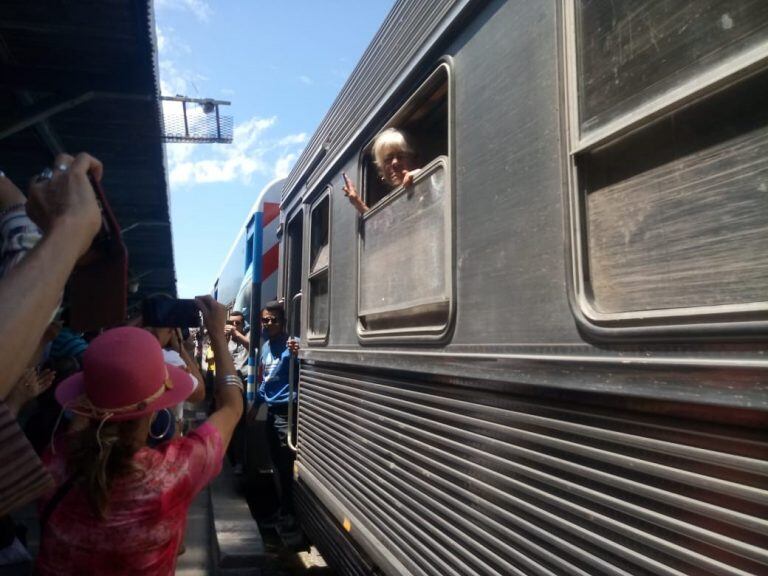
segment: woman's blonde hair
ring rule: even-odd
[[[374,141],[372,148],[372,152],[375,164],[380,171],[384,166],[384,158],[387,151],[395,149],[411,155],[415,154],[414,150],[409,144],[406,135],[401,131],[395,128],[390,127],[381,132]]]
[[[94,514],[102,519],[106,517],[109,507],[109,494],[116,478],[142,472],[133,462],[134,454],[147,443],[136,438],[136,431],[143,424],[143,419],[107,423],[102,424],[97,421],[91,420],[86,428],[76,433],[71,442],[67,460],[69,474],[77,479],[85,494]]]

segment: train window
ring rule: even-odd
[[[576,5],[576,27],[578,32],[579,106],[580,130],[585,133],[605,125],[661,96],[683,89],[685,84],[698,84],[708,74],[716,74],[719,67],[739,66],[734,60],[744,58],[749,52],[763,48],[768,37],[768,2],[761,0],[647,0],[641,4],[630,0],[577,0]]]
[[[441,334],[449,322],[451,301],[450,182],[447,157],[440,157],[425,167],[409,190],[400,190],[363,216],[361,236],[359,312],[361,336],[387,335],[392,333]]]
[[[250,229],[247,229],[246,241],[245,244],[246,248],[245,261],[245,270],[247,271],[251,265],[253,261],[254,247],[253,245],[254,241],[254,231],[252,226],[253,220],[252,218],[249,224]]]
[[[448,155],[448,66],[444,63],[435,71],[395,116],[390,121],[388,125],[402,132],[414,153],[414,167],[421,167],[435,158]],[[374,140],[363,150],[364,197],[368,206],[373,207],[394,190],[383,178],[374,161],[372,149]]]
[[[692,0],[673,3],[658,1],[645,2],[641,11],[632,0],[607,2],[576,0],[569,5],[572,11],[571,97],[577,100],[571,124],[573,171],[573,213],[578,301],[592,324],[633,329],[696,323],[738,329],[738,320],[765,319],[768,306],[768,116],[763,96],[768,88],[768,3],[757,1]]]
[[[236,297],[233,309],[242,312],[247,322],[251,321],[252,286],[252,281],[249,274],[241,287],[239,292]]]
[[[301,306],[298,298],[301,293],[301,277],[303,234],[303,211],[289,221],[286,231],[286,252],[287,256],[285,284],[286,288],[286,314],[288,322],[287,329],[290,336],[299,336],[301,331]]]
[[[440,340],[447,335],[452,319],[453,301],[452,180],[450,166],[450,69],[448,63],[442,63],[423,83],[392,118],[388,124],[405,132],[415,153],[419,170],[410,187],[388,190],[371,161],[372,142],[362,151],[366,201],[371,209],[361,217],[360,236],[358,299],[358,335],[362,341]]]
[[[329,255],[330,251],[329,238],[330,214],[330,186],[311,209],[310,224],[310,255],[308,277],[308,341],[313,342],[324,342],[328,336],[329,318]]]

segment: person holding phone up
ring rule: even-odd
[[[249,331],[245,326],[245,321],[243,313],[234,309],[229,314],[229,318],[225,327],[225,333],[227,338],[229,351],[233,358],[234,363],[239,375],[243,377],[244,373],[243,371],[247,365],[250,348],[250,344],[248,335]]]
[[[225,451],[243,411],[243,384],[236,375],[224,333],[226,309],[209,295],[196,298],[211,340],[217,364],[216,385],[217,408],[206,422],[183,437],[176,438],[154,449],[147,447],[146,440],[152,419],[159,410],[173,406],[190,395],[193,385],[186,371],[166,363],[156,337],[136,326],[110,329],[93,340],[83,356],[83,370],[63,381],[55,392],[61,406],[88,419],[87,427],[57,440],[44,459],[58,487],[45,496],[41,504],[40,547],[34,573],[55,576],[94,574],[116,576],[133,574],[172,576],[191,501],[220,472]]]

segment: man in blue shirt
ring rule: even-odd
[[[299,349],[294,341],[290,341],[285,329],[285,321],[283,303],[276,301],[270,301],[261,313],[262,334],[265,340],[260,353],[260,376],[257,397],[260,401],[265,402],[272,408],[283,406],[287,407],[289,396],[289,381],[290,363],[294,361],[292,356]]]
[[[283,303],[271,300],[261,312],[262,335],[265,340],[260,352],[259,381],[256,412],[263,414],[266,406],[266,438],[270,453],[270,458],[279,477],[280,501],[280,512],[284,515],[292,515],[292,473],[294,454],[288,445],[288,411],[289,401],[296,402],[296,397],[289,399],[289,378],[291,362],[295,362],[299,344],[289,337],[285,330],[285,313]],[[295,433],[295,419],[293,425]]]

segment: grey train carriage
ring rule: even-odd
[[[767,575],[768,563],[768,3],[761,0],[610,0],[427,1],[397,1],[282,188],[281,291],[302,345],[299,364],[295,478],[297,511],[304,529],[341,574],[434,575]],[[424,166],[411,189],[387,192],[371,164],[371,142],[388,125],[409,131]],[[360,217],[341,192],[341,172],[352,178],[372,209]]]

